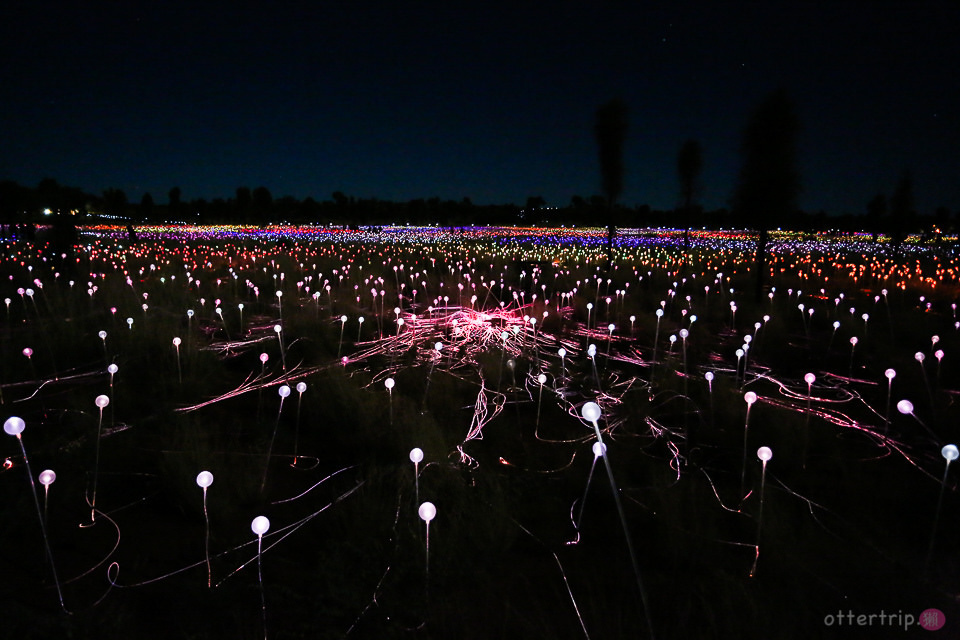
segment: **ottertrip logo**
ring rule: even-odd
[[[860,614],[855,613],[851,610],[839,611],[835,614],[829,614],[824,617],[824,625],[829,627],[840,626],[856,626],[860,627],[879,626],[899,627],[906,630],[917,625],[926,630],[933,631],[941,629],[946,621],[943,612],[934,608],[924,610],[918,615],[903,612],[889,613],[882,611],[878,613]]]

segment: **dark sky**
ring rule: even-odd
[[[592,126],[597,105],[620,96],[631,110],[623,202],[671,209],[677,202],[676,154],[684,139],[696,138],[704,145],[703,203],[710,208],[727,205],[739,170],[739,134],[756,103],[779,86],[791,95],[803,125],[799,143],[803,209],[861,213],[876,192],[891,193],[904,169],[913,173],[917,206],[925,214],[942,205],[960,211],[960,3],[955,0],[776,2],[590,0],[454,2],[316,0],[312,2],[153,2],[19,3],[30,7],[2,10],[0,40],[0,177],[33,186],[44,176],[97,193],[108,187],[122,188],[135,203],[146,190],[161,204],[172,186],[180,186],[184,199],[232,197],[237,186],[267,186],[274,196],[330,198],[332,192],[397,200],[435,196],[485,203],[524,202],[529,195],[541,195],[553,206],[601,191]]]

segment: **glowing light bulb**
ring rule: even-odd
[[[437,513],[435,505],[430,502],[425,502],[419,506],[418,513],[419,517],[424,521],[428,523],[434,519]]]
[[[23,432],[25,425],[24,421],[18,417],[9,417],[4,423],[3,428],[6,433],[12,436],[16,436]]]
[[[594,423],[601,417],[601,410],[598,404],[594,402],[586,402],[581,409],[581,414],[583,418],[590,422]]]
[[[251,529],[258,537],[263,535],[270,529],[270,522],[268,518],[264,516],[256,516],[251,523]]]
[[[205,489],[212,485],[214,477],[212,473],[208,471],[201,471],[196,478],[196,482],[198,486]]]

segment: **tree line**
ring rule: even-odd
[[[274,198],[266,187],[237,187],[234,198],[183,199],[179,188],[170,188],[165,202],[157,203],[149,192],[138,202],[130,202],[122,189],[108,189],[97,195],[47,178],[32,188],[10,180],[0,181],[0,223],[7,224],[50,222],[43,210],[49,209],[52,215],[77,215],[77,222],[99,220],[138,225],[155,223],[232,224],[264,225],[274,223],[353,225],[377,225],[396,224],[457,226],[470,225],[568,225],[591,226],[611,223],[617,227],[722,228],[752,228],[751,220],[733,207],[707,210],[696,202],[697,184],[689,179],[678,181],[678,206],[674,209],[655,209],[645,204],[632,206],[613,202],[603,195],[574,195],[562,206],[550,207],[540,195],[529,196],[524,204],[477,205],[468,198],[447,201],[436,197],[397,201],[357,197],[335,192],[327,199],[283,197]],[[890,195],[878,194],[865,204],[862,214],[829,215],[825,212],[795,211],[774,221],[776,226],[799,230],[865,231],[895,237],[936,227],[945,232],[960,227],[960,218],[942,206],[931,214],[918,214],[913,205],[912,177],[907,172]],[[686,141],[678,155],[679,174],[703,161],[689,157],[697,141]]]

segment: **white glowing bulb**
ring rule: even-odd
[[[212,483],[214,479],[213,474],[208,471],[201,471],[196,478],[196,482],[198,486],[205,489],[209,487]]]
[[[765,447],[760,447],[757,451],[757,455],[760,460],[764,462],[769,461],[772,457],[772,451],[769,447],[763,446]]]
[[[581,409],[581,414],[583,418],[592,423],[595,423],[600,418],[601,410],[598,404],[593,402],[586,402]]]
[[[105,395],[100,395],[95,398],[95,403],[98,408],[103,409],[108,406],[110,402],[110,398]]]
[[[12,436],[16,436],[24,431],[25,423],[20,417],[10,417],[5,422],[3,428],[6,433]]]
[[[269,530],[270,526],[270,522],[268,518],[264,516],[258,516],[251,522],[251,529],[256,535],[261,536]]]
[[[419,464],[423,460],[424,456],[424,452],[419,448],[415,447],[409,453],[409,458],[412,463]]]
[[[436,514],[436,508],[434,504],[430,502],[425,502],[421,504],[418,510],[418,514],[421,519],[428,523],[435,518]]]

